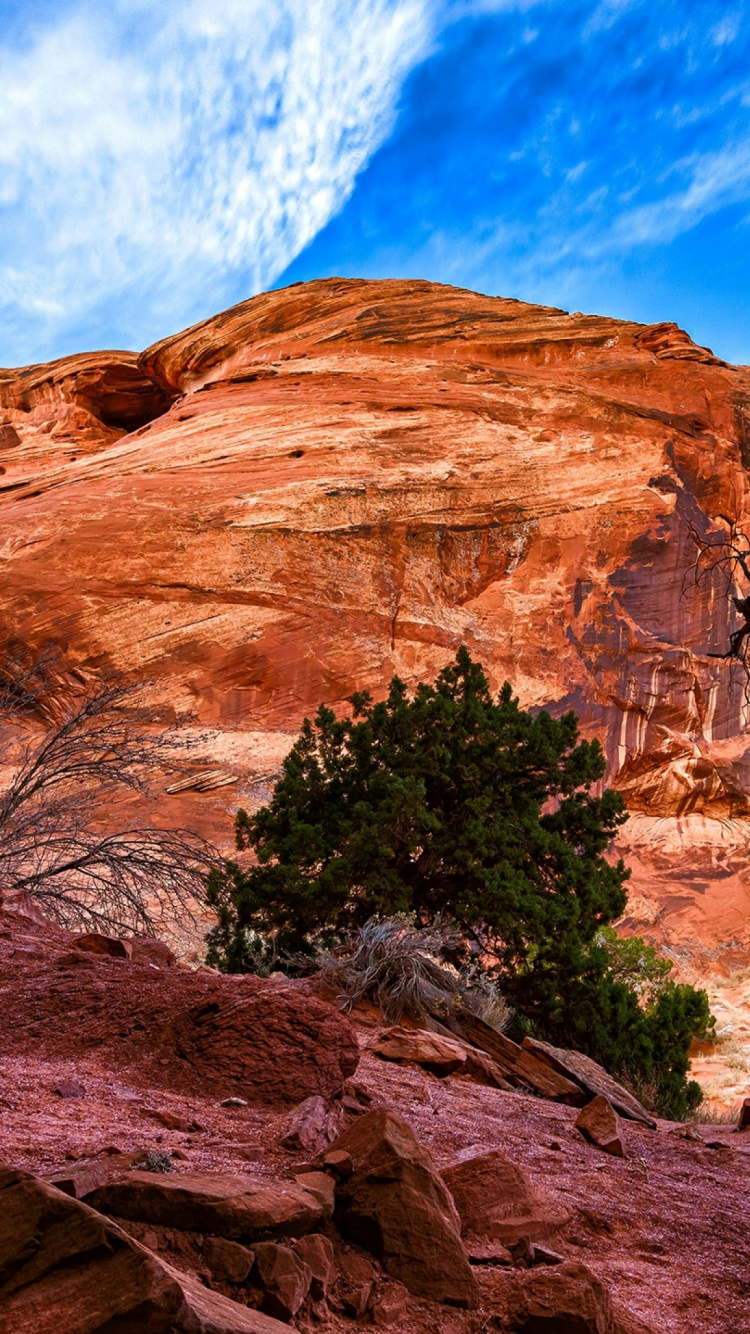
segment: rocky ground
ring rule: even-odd
[[[726,1334],[746,1328],[750,1314],[750,1238],[746,1220],[750,1170],[750,1134],[708,1125],[692,1131],[663,1122],[653,1129],[622,1119],[623,1158],[604,1153],[576,1129],[577,1108],[379,1058],[370,1048],[383,1032],[374,1014],[363,1011],[350,1023],[304,989],[223,978],[174,966],[166,955],[126,959],[87,953],[62,932],[11,913],[0,914],[0,992],[4,1037],[0,1059],[0,1162],[47,1179],[98,1171],[99,1189],[86,1198],[118,1220],[106,1181],[170,1155],[172,1172],[145,1177],[157,1185],[219,1174],[256,1190],[259,1181],[273,1191],[312,1181],[310,1167],[320,1167],[330,1139],[350,1148],[355,1168],[329,1166],[330,1195],[338,1200],[333,1222],[322,1212],[311,1229],[335,1267],[280,1324],[338,1332],[371,1325],[412,1333],[479,1334],[479,1330],[526,1330],[531,1334],[636,1334]],[[355,1191],[359,1150],[351,1139],[386,1112],[401,1118],[438,1170],[500,1150],[521,1174],[506,1194],[530,1192],[529,1245],[503,1222],[487,1250],[464,1238],[477,1295],[466,1310],[430,1300],[410,1271],[398,1275],[388,1254],[366,1246],[346,1209],[346,1190]],[[237,1281],[238,1243],[137,1216],[119,1221],[128,1236],[211,1292],[252,1313],[259,1304],[277,1320],[280,1310],[259,1287],[262,1265],[283,1262],[306,1274],[302,1241],[260,1242],[251,1276]],[[196,1016],[209,1006],[226,1034],[225,1012],[242,1015],[235,1047],[195,1038]],[[575,1290],[575,1315],[556,1325],[546,1283],[558,1303],[563,1284]],[[581,1316],[583,1288],[592,1302],[596,1279],[605,1285],[593,1315]],[[310,1098],[322,1100],[325,1121],[299,1117]],[[528,1266],[535,1242],[553,1262]],[[267,1328],[231,1323],[200,1328],[234,1330]],[[398,1173],[389,1177],[391,1204],[400,1190]],[[21,1334],[3,1322],[3,1291],[0,1287],[0,1331]],[[66,1334],[100,1327],[69,1322]],[[594,1279],[572,1267],[583,1263]],[[395,1226],[392,1209],[383,1226]]]

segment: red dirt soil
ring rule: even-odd
[[[355,1025],[362,1051],[356,1079],[368,1089],[375,1105],[391,1107],[406,1118],[442,1168],[470,1145],[478,1150],[498,1147],[529,1170],[533,1180],[573,1212],[570,1222],[548,1243],[564,1257],[584,1262],[609,1285],[620,1310],[639,1316],[655,1334],[738,1334],[750,1325],[750,1238],[746,1224],[750,1188],[750,1136],[702,1126],[702,1135],[720,1148],[678,1137],[665,1122],[654,1132],[624,1121],[625,1160],[614,1159],[585,1142],[574,1126],[577,1110],[535,1098],[479,1086],[455,1076],[441,1080],[423,1071],[379,1060],[366,1049],[375,1029],[365,1016]],[[43,993],[35,993],[29,981],[70,945],[64,934],[9,913],[0,916],[0,955],[6,984],[2,1001],[4,1025],[16,1034],[0,1053],[0,1161],[44,1174],[70,1167],[72,1160],[113,1152],[151,1149],[176,1153],[175,1170],[202,1170],[284,1176],[304,1157],[278,1147],[285,1110],[254,1105],[222,1109],[218,1087],[170,1088],[171,1056],[154,1083],[150,1057],[141,1066],[131,1050],[118,1053],[115,1004],[112,1040],[93,1047],[85,1026],[71,1027],[55,1055],[55,1017]],[[414,1334],[467,1334],[481,1330],[480,1313],[455,1313],[413,1300],[397,1329]],[[153,971],[166,1019],[178,1012],[184,984],[244,990],[247,981],[169,971]],[[154,1111],[183,1117],[201,1127],[193,1132],[168,1131],[153,1118]],[[116,995],[122,985],[113,965],[101,964],[97,976],[104,989]],[[84,1096],[63,1099],[53,1091],[67,1080],[81,1084]],[[351,1323],[333,1316],[326,1329],[352,1329]],[[477,1270],[481,1283],[492,1285],[492,1270]],[[26,1041],[21,1038],[19,1023],[28,1022]],[[76,976],[90,978],[84,966]]]

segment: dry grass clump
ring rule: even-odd
[[[690,1119],[691,1123],[717,1126],[736,1125],[739,1117],[739,1106],[735,1108],[724,1105],[720,1106],[712,1105],[710,1101],[705,1101],[692,1112]]]
[[[429,1015],[444,1016],[463,1005],[501,1030],[509,1023],[512,1012],[506,1002],[488,980],[467,969],[457,969],[446,962],[446,955],[457,950],[464,943],[454,924],[437,919],[431,926],[419,928],[406,916],[398,915],[386,918],[371,918],[340,950],[319,954],[317,961],[322,980],[338,989],[340,1008],[350,1010],[359,1002],[367,998],[379,1007],[387,1023],[397,1023],[405,1016],[420,1021]]]

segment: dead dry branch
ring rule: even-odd
[[[730,663],[730,670],[738,666],[744,679],[745,696],[750,704],[750,538],[741,529],[737,520],[726,519],[726,531],[701,534],[694,524],[688,524],[689,534],[697,550],[696,560],[687,572],[683,581],[683,595],[687,585],[691,580],[695,588],[719,574],[724,579],[726,599],[735,609],[739,622],[729,635],[729,646],[721,652],[708,652],[706,656]]]
[[[56,691],[44,663],[27,664],[20,673],[15,661],[0,680],[0,764],[9,776],[0,795],[0,895],[27,896],[63,926],[80,929],[148,935],[196,921],[205,899],[205,877],[219,855],[208,843],[185,830],[155,828],[136,819],[117,829],[115,811],[127,793],[146,799],[155,773],[180,767],[172,738],[156,725],[153,715],[139,704],[139,689],[114,680],[87,687],[66,682],[65,691]],[[30,714],[45,721],[43,732],[25,727]]]
[[[405,1016],[418,1021],[429,1015],[443,1016],[460,1007],[468,1008],[501,1030],[510,1021],[510,1008],[489,982],[470,971],[451,968],[445,961],[446,953],[454,952],[465,943],[455,925],[438,918],[430,926],[419,928],[407,917],[398,915],[387,918],[372,918],[339,950],[319,953],[316,960],[322,980],[338,990],[340,1007],[348,1011],[365,998],[377,1005],[387,1023],[397,1023]]]

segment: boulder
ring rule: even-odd
[[[328,1290],[336,1275],[334,1252],[333,1246],[329,1238],[319,1233],[311,1233],[292,1243],[294,1252],[309,1268],[312,1275],[310,1289],[312,1297],[316,1300],[321,1300],[326,1297]]]
[[[620,1084],[597,1062],[582,1053],[560,1049],[542,1041],[526,1037],[522,1047],[579,1086],[583,1092],[595,1096],[599,1094],[606,1096],[619,1114],[652,1128],[656,1128],[656,1123],[634,1095]]]
[[[140,937],[133,937],[124,942],[130,946],[133,963],[164,969],[176,966],[177,962],[176,956],[166,943],[156,938]]]
[[[50,951],[48,960],[34,958],[20,970],[8,951],[0,951],[0,991],[3,1008],[3,1053],[23,1055],[32,1047],[39,1056],[74,1063],[95,1050],[99,1061],[111,1072],[137,1070],[140,1087],[191,1096],[195,1094],[217,1101],[235,1097],[249,1103],[289,1108],[314,1095],[329,1101],[340,1094],[359,1063],[359,1048],[355,1032],[348,1018],[297,983],[278,984],[257,978],[202,974],[192,969],[128,966],[76,947],[61,957]]]
[[[255,1265],[252,1276],[253,1283],[263,1290],[262,1310],[286,1322],[292,1319],[298,1312],[310,1290],[312,1279],[312,1269],[289,1247],[273,1242],[262,1242],[256,1249]]]
[[[261,1240],[301,1236],[324,1221],[325,1209],[321,1199],[299,1184],[262,1177],[191,1173],[164,1175],[135,1170],[125,1173],[92,1194],[88,1202],[100,1212],[120,1218],[215,1235],[233,1240]]]
[[[331,1175],[323,1171],[313,1170],[299,1173],[295,1177],[296,1183],[310,1193],[319,1203],[323,1212],[323,1217],[326,1222],[332,1218],[335,1205],[335,1185]]]
[[[342,1231],[381,1259],[388,1274],[402,1282],[413,1294],[465,1307],[477,1305],[478,1289],[461,1242],[460,1222],[451,1197],[425,1149],[418,1142],[409,1124],[389,1109],[376,1109],[363,1114],[341,1137],[334,1147],[352,1156],[353,1172],[336,1187],[336,1219]]]
[[[370,1304],[378,1277],[374,1264],[364,1255],[355,1251],[343,1252],[340,1258],[337,1291],[337,1297],[345,1313],[357,1320],[362,1317]]]
[[[500,1290],[496,1285],[494,1295],[505,1297],[507,1326],[517,1334],[615,1334],[616,1327],[610,1294],[605,1285],[582,1263],[569,1262],[554,1268],[542,1268],[516,1272],[506,1277],[501,1271],[497,1271]]]
[[[106,1158],[79,1163],[67,1170],[54,1174],[48,1178],[51,1184],[68,1195],[75,1199],[83,1199],[105,1184],[109,1178],[111,1171],[110,1162]]]
[[[328,1099],[340,1092],[345,1080],[355,1072],[360,1057],[356,1034],[347,1018],[330,1005],[302,989],[265,986],[256,990],[222,989],[221,996],[190,1011],[177,1027],[178,1050],[199,1077],[214,1079],[219,1071],[231,1072],[232,1083],[252,1092],[253,1102],[294,1104],[314,1094]]]
[[[451,1018],[451,1026],[469,1043],[489,1055],[499,1068],[502,1075],[514,1087],[527,1088],[540,1096],[573,1106],[581,1106],[585,1100],[585,1096],[577,1084],[555,1070],[550,1065],[522,1046],[518,1045],[481,1018],[464,1007],[458,1010]]]
[[[324,1169],[328,1172],[332,1173],[337,1179],[341,1179],[352,1174],[354,1164],[351,1155],[344,1151],[336,1149],[331,1149],[323,1155],[322,1162]]]
[[[465,1063],[465,1047],[458,1040],[450,1039],[426,1030],[414,1030],[394,1026],[375,1036],[369,1044],[369,1048],[377,1057],[401,1063],[416,1063],[438,1076],[444,1076],[457,1072]]]
[[[320,1152],[334,1141],[341,1130],[341,1114],[329,1107],[324,1099],[319,1095],[312,1095],[297,1105],[286,1117],[282,1129],[280,1142],[284,1147],[295,1151],[304,1150],[310,1153]]]
[[[409,1299],[409,1294],[405,1286],[397,1282],[392,1282],[385,1287],[372,1308],[372,1323],[379,1328],[386,1328],[400,1322],[406,1311]]]
[[[125,960],[131,960],[133,951],[131,942],[118,938],[96,933],[89,933],[75,937],[72,943],[76,949],[89,953]]]
[[[0,1331],[4,1334],[89,1334],[105,1329],[140,1334],[283,1334],[287,1328],[273,1319],[205,1289],[198,1280],[174,1269],[94,1210],[26,1172],[0,1168]]]
[[[534,1240],[549,1236],[567,1221],[570,1212],[535,1187],[524,1169],[505,1155],[500,1148],[477,1154],[469,1150],[440,1174],[455,1203],[461,1223],[462,1234],[466,1238],[498,1242],[507,1247],[524,1237]]]
[[[255,1253],[237,1242],[220,1237],[208,1237],[203,1240],[202,1254],[213,1276],[219,1280],[234,1283],[242,1283],[248,1276],[255,1260]]]
[[[608,1154],[621,1158],[625,1156],[622,1140],[621,1124],[618,1116],[608,1099],[603,1095],[598,1095],[581,1110],[576,1119],[575,1126],[588,1141]]]
[[[743,1101],[739,1115],[737,1129],[740,1131],[750,1128],[750,1097],[746,1097]]]

